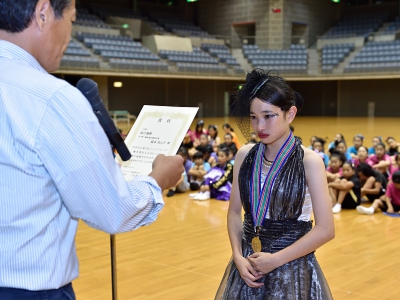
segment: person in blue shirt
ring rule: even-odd
[[[72,23],[76,20],[75,0],[0,0],[0,198],[1,202],[0,219],[0,300],[21,299],[76,299],[71,282],[78,277],[78,262],[75,249],[75,238],[79,218],[94,228],[113,234],[130,231],[153,222],[164,205],[161,191],[175,185],[183,171],[183,159],[179,156],[166,157],[162,155],[157,156],[153,163],[153,169],[149,176],[138,176],[129,182],[125,181],[119,166],[114,160],[110,143],[88,101],[77,89],[68,83],[49,74],[57,70],[71,37]]]
[[[331,142],[329,143],[328,147],[328,151],[332,151],[335,150],[336,147],[339,142],[344,142],[345,145],[346,143],[344,136],[340,133],[338,133],[335,135],[335,139]]]
[[[204,161],[204,153],[200,151],[197,151],[193,156],[193,160],[191,169],[190,169],[188,174],[191,176],[190,182],[190,186],[191,190],[199,190],[201,185],[203,182],[203,178],[208,172],[211,168],[210,164],[208,162]]]
[[[359,147],[363,145],[364,136],[360,135],[362,134],[357,134],[353,139],[353,146],[351,146],[347,149],[346,156],[346,157],[357,158],[357,152],[359,148]]]
[[[376,153],[375,149],[378,144],[383,143],[382,138],[383,137],[378,136],[374,136],[372,140],[372,145],[369,149],[368,147],[368,155],[376,154]]]
[[[336,151],[342,153],[345,157],[347,161],[348,161],[352,159],[351,155],[347,152],[347,147],[345,142],[343,141],[339,141],[341,142],[335,142],[335,146],[334,150],[330,149],[330,152]]]

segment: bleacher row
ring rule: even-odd
[[[243,73],[244,71],[225,45],[219,45],[207,44],[201,45],[206,51],[194,46],[192,51],[171,51],[161,50],[158,55],[151,52],[148,48],[144,47],[141,43],[124,36],[93,34],[94,33],[77,32],[76,39],[72,39],[66,51],[61,63],[61,67],[69,67],[76,68],[80,66],[86,68],[99,68],[101,61],[108,63],[111,68],[116,69],[138,71],[149,71],[166,72],[170,71],[199,73],[203,72],[212,73],[226,74],[231,67],[232,73]]]
[[[193,51],[172,51],[162,50],[158,53],[153,53],[138,41],[134,41],[129,36],[98,34],[78,32],[67,48],[61,64],[62,67],[85,68],[98,68],[105,65],[115,69],[159,71],[168,72],[189,72],[198,73],[203,72],[225,74],[230,70],[235,74],[243,74],[244,71],[237,60],[233,57],[229,48],[224,44],[203,43],[200,48],[193,47]],[[266,69],[275,69],[283,73],[303,74],[308,72],[308,51],[304,45],[291,45],[288,50],[262,50],[256,45],[243,45],[243,54],[251,66]],[[396,41],[390,42],[367,42],[361,50],[344,69],[344,72],[364,72],[390,70],[398,70],[400,47],[400,43]],[[325,34],[324,38],[336,38],[348,34],[363,36],[377,30],[388,18],[387,14],[377,13],[377,14],[345,18]],[[330,73],[355,50],[354,44],[333,44],[324,46],[321,52],[321,73]],[[137,13],[118,11],[107,11],[103,9],[95,9],[97,16],[91,14],[86,10],[79,8],[77,19],[78,25],[108,28],[103,20],[110,14],[123,17],[138,18],[150,22],[148,18]],[[180,31],[189,31],[186,35],[191,36],[211,37],[210,35],[191,23],[186,21],[163,16],[152,16],[154,26],[159,26],[173,34],[181,35]],[[392,33],[400,28],[400,17],[398,17],[383,31]]]
[[[301,74],[307,72],[308,58],[308,54],[307,50],[304,45],[291,45],[289,50],[262,50],[256,45],[243,45],[243,52],[244,56],[248,61],[254,68],[271,69],[275,69],[283,73],[288,73]]]
[[[324,34],[323,39],[331,39],[349,36],[361,36],[366,38],[368,35],[378,30],[387,19],[388,15],[385,13],[376,13],[374,14],[369,14],[357,16],[348,16],[343,19],[338,25],[333,27]]]
[[[400,40],[394,40],[396,41],[380,42],[370,42],[365,45],[361,50],[352,60],[348,66],[346,66],[344,71],[347,73],[360,72],[392,71],[396,71],[400,70]]]
[[[321,67],[322,73],[328,73],[330,72],[341,62],[350,54],[350,52],[354,50],[354,44],[344,43],[346,44],[326,45],[324,46],[322,50],[321,63]]]

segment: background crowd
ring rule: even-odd
[[[376,135],[368,145],[361,134],[355,135],[352,139],[352,143],[348,145],[344,136],[338,132],[332,142],[317,136],[312,136],[308,147],[318,153],[325,164],[327,180],[332,201],[332,213],[339,213],[343,209],[356,209],[359,213],[372,214],[378,209],[391,213],[400,213],[400,144],[392,137],[383,138]],[[179,192],[194,191],[189,194],[194,200],[206,200],[213,198],[220,200],[229,200],[230,196],[234,162],[236,152],[241,146],[233,128],[228,124],[224,124],[219,132],[217,125],[205,125],[203,121],[199,119],[194,130],[188,131],[178,152],[184,159],[185,170],[181,179],[175,187],[170,188],[166,196],[170,197]],[[254,132],[249,143],[258,143],[258,138]],[[361,203],[372,205],[367,207]]]

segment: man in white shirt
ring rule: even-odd
[[[72,25],[76,18],[75,0],[0,0],[0,202],[0,299],[76,299],[70,282],[78,276],[78,262],[76,257],[74,240],[79,218],[93,227],[112,234],[132,230],[155,221],[158,213],[163,206],[162,190],[175,185],[183,171],[183,162],[180,156],[167,157],[160,155],[154,160],[152,172],[147,176],[139,176],[127,183],[113,157],[109,142],[87,100],[75,87],[47,73],[57,70],[70,40]]]

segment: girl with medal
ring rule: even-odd
[[[247,139],[252,131],[256,132],[260,140],[257,144],[244,146],[238,151],[235,162],[233,184],[228,213],[228,231],[233,254],[215,299],[236,300],[302,299],[333,299],[329,287],[314,254],[315,250],[334,237],[334,226],[329,193],[326,181],[324,164],[319,155],[301,145],[301,140],[293,135],[289,127],[303,104],[303,100],[282,77],[274,73],[256,69],[246,75],[246,82],[237,95],[234,109],[234,113],[239,128]],[[312,226],[311,216],[314,212],[315,225]],[[242,221],[242,209],[244,209],[244,220]]]

